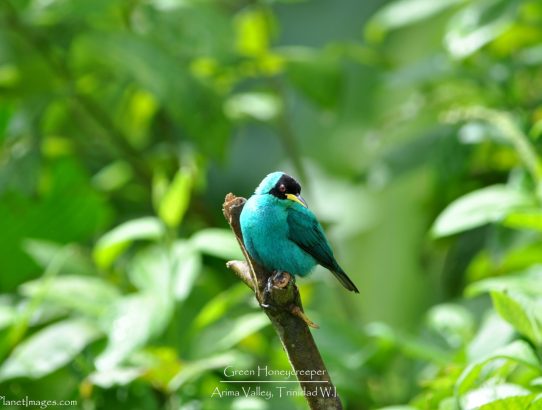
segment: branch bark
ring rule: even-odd
[[[308,326],[317,327],[304,315],[301,301],[298,290],[292,278],[287,274],[280,273],[274,276],[251,258],[244,246],[239,219],[241,212],[246,200],[230,193],[226,196],[223,211],[225,217],[236,236],[246,261],[231,261],[226,264],[243,282],[253,290],[260,305],[270,304],[274,307],[264,309],[280,339],[292,367],[296,373],[299,382],[309,406],[313,410],[342,410],[342,405],[317,347]],[[267,296],[264,296],[266,286],[268,291]],[[328,390],[329,394],[323,392]]]

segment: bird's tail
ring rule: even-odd
[[[339,267],[336,269],[332,270],[332,272],[342,285],[348,290],[352,291],[356,293],[360,293],[358,289],[352,281],[343,270]]]

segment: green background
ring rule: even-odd
[[[269,320],[258,308],[250,291],[225,266],[225,260],[240,258],[240,251],[220,211],[227,192],[248,197],[267,172],[285,170],[301,181],[305,198],[324,226],[338,259],[362,293],[348,294],[325,268],[297,281],[309,317],[322,327],[313,333],[346,409],[444,410],[535,409],[542,405],[542,265],[542,169],[539,155],[542,130],[542,4],[534,0],[262,1],[234,0],[2,0],[0,8],[0,394],[7,400],[77,400],[77,409],[303,409],[304,399],[244,397],[240,386],[230,388],[241,397],[211,397],[223,376],[223,367],[290,369]]]

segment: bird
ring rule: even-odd
[[[240,217],[240,226],[244,244],[248,253],[253,259],[270,272],[286,272],[292,275],[303,277],[309,274],[317,264],[321,265],[331,271],[339,281],[347,290],[359,293],[358,289],[337,262],[321,225],[301,195],[301,186],[293,177],[281,171],[277,171],[269,174],[264,178],[244,205]]]

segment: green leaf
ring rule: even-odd
[[[243,256],[238,243],[234,235],[229,229],[209,228],[200,231],[193,235],[191,239],[192,243],[200,252],[221,258],[226,260],[231,259],[242,259]]]
[[[167,176],[164,172],[160,171],[156,171],[153,176],[152,185],[152,203],[155,210],[158,210],[160,206],[160,203],[165,195],[170,185],[170,181],[169,181]]]
[[[515,332],[512,326],[500,317],[497,313],[492,310],[491,309],[484,318],[476,335],[470,343],[467,349],[467,359],[469,363],[474,361],[482,357],[486,357],[498,349],[507,345],[512,341],[515,336]]]
[[[146,383],[152,384],[154,388],[163,391],[167,391],[169,383],[172,379],[182,368],[186,363],[178,358],[178,349],[173,347],[155,346],[150,346],[139,351],[130,358],[130,363],[145,370],[143,378]]]
[[[482,408],[494,410],[493,403],[498,402],[506,398],[515,398],[518,402],[521,401],[522,396],[527,398],[527,402],[532,401],[532,397],[529,397],[530,391],[518,385],[512,384],[500,384],[493,386],[487,386],[471,391],[462,398],[462,410],[481,410]],[[506,407],[506,410],[512,410],[516,409],[521,410],[525,410],[529,407]]]
[[[267,52],[269,44],[270,15],[264,12],[264,8],[246,8],[235,17],[234,24],[236,31],[236,48],[240,54],[248,56],[259,56],[263,55]]]
[[[537,296],[542,295],[542,266],[536,265],[522,273],[498,277],[494,277],[477,281],[470,284],[465,290],[465,295],[468,297],[472,297],[495,290],[498,291],[513,291],[522,293],[526,295],[530,295]]]
[[[108,343],[105,349],[96,359],[96,366],[99,372],[115,368],[136,350],[144,345],[150,338],[159,334],[169,322],[173,309],[173,305],[170,298],[164,298],[159,295],[146,293],[139,293],[125,297],[115,304],[111,311],[110,315],[104,323],[108,336]]]
[[[36,296],[45,289],[45,293],[41,296],[46,301],[65,308],[74,309],[86,314],[94,316],[102,314],[107,307],[119,297],[119,293],[117,289],[98,277],[70,275],[59,276],[49,279],[51,281],[45,287],[43,279],[33,281],[22,284],[20,290],[23,295],[31,298]]]
[[[144,369],[132,367],[119,367],[117,368],[109,369],[105,371],[95,371],[88,376],[88,380],[93,384],[106,389],[116,386],[123,386],[130,383],[144,373]]]
[[[375,42],[380,42],[384,37],[387,32],[395,29],[422,21],[458,4],[465,2],[465,0],[442,0],[438,1],[426,0],[400,0],[389,3],[377,11],[369,22],[366,27],[366,35],[369,40]]]
[[[451,55],[457,58],[464,58],[478,51],[480,48],[494,40],[510,28],[517,16],[517,12],[520,2],[513,0],[482,0],[473,3],[453,17],[449,22],[449,28],[445,38],[445,43],[447,48]]]
[[[101,333],[96,327],[85,321],[78,319],[71,319],[53,324],[39,331],[28,338],[16,347],[10,357],[5,361],[0,369],[0,380],[4,380],[19,377],[40,378],[54,371],[68,363],[90,343],[99,337]]]
[[[202,260],[201,255],[198,250],[187,241],[177,241],[174,245],[172,251],[172,255],[174,262],[174,268],[172,282],[173,290],[176,300],[183,301],[190,293],[200,271],[202,266]]]
[[[42,268],[46,268],[53,259],[55,254],[61,250],[65,246],[52,242],[43,240],[35,239],[27,239],[24,244],[25,251],[30,255],[35,262],[39,264]]]
[[[387,348],[393,346],[398,348],[408,357],[417,358],[433,362],[442,365],[449,363],[450,359],[448,352],[436,345],[422,339],[418,339],[395,330],[386,324],[379,322],[375,322],[368,325],[365,329],[368,335],[377,339],[379,343]]]
[[[468,310],[462,306],[450,304],[442,304],[434,307],[428,312],[427,318],[428,326],[438,332],[448,343],[452,348],[457,348],[465,344],[472,337],[474,330],[474,319]]]
[[[235,305],[246,299],[247,296],[246,287],[242,282],[225,290],[207,302],[193,321],[195,332],[199,332],[204,328],[223,317],[224,313],[231,309]]]
[[[220,319],[211,325],[206,327],[200,332],[192,334],[194,342],[192,353],[198,357],[203,357],[218,352],[227,350],[233,347],[246,338],[248,338],[270,324],[269,320],[266,315],[261,312],[243,314],[245,313],[236,314],[234,310],[226,315],[222,314]]]
[[[108,268],[114,261],[133,241],[146,239],[150,240],[160,238],[164,233],[164,228],[160,220],[154,217],[145,217],[126,222],[116,227],[101,237],[98,241],[95,246],[93,255],[96,262],[101,268]]]
[[[92,184],[100,190],[109,192],[118,190],[127,184],[133,178],[133,171],[129,164],[125,161],[121,160],[116,161],[111,163],[104,167],[92,177]]]
[[[529,137],[533,140],[538,140],[542,135],[542,120],[539,119],[534,123],[529,132]],[[540,46],[535,46],[538,50],[539,54],[542,54],[542,47]],[[528,51],[526,50],[521,54],[525,54],[525,51]]]
[[[192,172],[186,168],[181,168],[176,174],[173,180],[165,192],[164,195],[159,204],[158,210],[158,214],[167,226],[174,228],[178,227],[180,224],[188,207],[190,199],[190,192],[192,188]]]
[[[538,306],[531,299],[526,296],[516,292],[506,292],[494,290],[491,295],[495,309],[499,314],[502,317],[507,321],[520,333],[528,338],[536,344],[542,344],[542,325],[536,314]]]
[[[55,255],[63,249],[67,247],[71,251],[67,253],[60,272],[65,272],[71,274],[85,274],[92,275],[95,273],[95,269],[90,258],[80,250],[78,246],[72,245],[65,245],[50,241],[38,239],[27,239],[22,243],[25,250],[40,267],[46,268],[53,259]]]
[[[17,317],[17,313],[15,308],[11,306],[3,304],[0,304],[0,330],[6,327],[11,325]]]
[[[526,242],[509,247],[505,246],[507,251],[503,252],[504,248],[498,245],[496,247],[490,246],[480,250],[470,262],[466,274],[468,280],[473,287],[470,291],[467,287],[465,294],[469,295],[469,291],[476,292],[477,283],[487,279],[502,279],[511,278],[511,281],[530,281],[525,277],[531,274],[523,273],[531,267],[535,270],[540,262],[540,254],[542,251],[542,243],[535,241],[524,241]],[[536,293],[536,286],[532,291],[529,290],[525,293]],[[523,235],[529,233],[516,233],[512,235]]]
[[[128,275],[132,283],[142,292],[148,292],[163,298],[170,298],[172,294],[171,291],[171,282],[172,264],[168,254],[164,248],[157,246],[152,246],[137,253],[130,265],[128,269]]]
[[[509,213],[503,220],[503,225],[511,228],[522,229],[529,229],[537,231],[542,231],[542,212],[538,209],[526,209],[528,210],[523,210]]]
[[[270,324],[270,323],[266,315],[260,312],[243,315],[237,318],[230,324],[228,333],[216,342],[216,348],[220,350],[232,347],[248,336],[258,331],[264,327]]]
[[[490,354],[468,365],[464,370],[458,379],[455,387],[456,395],[463,395],[477,384],[488,378],[491,374],[486,372],[482,374],[485,367],[492,362],[499,359],[504,359],[508,361],[526,366],[531,368],[540,373],[540,363],[535,353],[529,344],[520,340],[516,340],[508,345],[496,350]]]
[[[439,405],[438,410],[461,410],[458,405],[456,400],[455,397],[448,397],[440,401]]]
[[[262,121],[270,121],[276,118],[280,112],[282,107],[277,97],[268,93],[258,93],[253,92],[249,93],[239,93],[232,96],[225,102],[225,111],[229,118],[236,120],[250,118]]]
[[[474,228],[490,223],[500,221],[508,214],[521,208],[530,206],[534,203],[534,199],[528,195],[503,185],[494,185],[470,193],[454,201],[439,215],[432,228],[432,234],[436,237],[443,237]]]
[[[540,395],[534,394],[527,395],[519,396],[514,396],[492,401],[486,404],[479,408],[479,410],[534,410],[540,407],[540,403],[535,406],[535,402]]]

